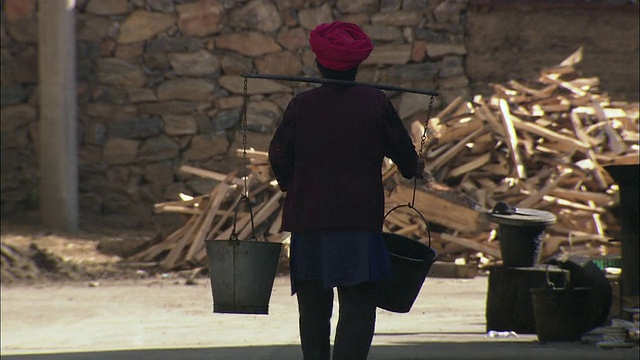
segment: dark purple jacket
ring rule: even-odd
[[[381,174],[382,161],[385,156],[392,159],[406,179],[415,176],[418,157],[410,137],[391,103],[382,91],[366,86],[324,85],[318,88],[301,93],[291,100],[275,133],[270,145],[269,154],[271,165],[281,190],[288,192],[284,203],[282,229],[291,232],[303,232],[313,230],[364,230],[381,232],[384,218],[384,195]]]

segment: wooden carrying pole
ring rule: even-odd
[[[365,83],[353,81],[319,78],[296,76],[261,74],[243,74],[240,76],[247,78],[265,79],[287,81],[291,81],[311,83],[328,84],[353,86],[357,86],[357,85],[373,87],[383,90],[406,92],[428,95],[435,96],[439,96],[438,92],[431,90],[424,90],[405,88],[392,85]]]

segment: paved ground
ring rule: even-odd
[[[288,278],[276,278],[269,315],[233,315],[212,313],[211,292],[207,279],[200,279],[196,285],[187,286],[183,279],[164,279],[102,283],[97,286],[86,284],[47,285],[2,288],[2,311],[1,354],[3,359],[31,360],[86,359],[213,359],[236,360],[267,359],[301,359],[297,328],[296,298],[290,296]],[[428,278],[410,314],[397,314],[380,310],[370,360],[445,359],[639,359],[639,348],[604,350],[592,344],[570,343],[538,343],[535,335],[522,335],[517,338],[486,338],[484,311],[487,285],[486,278],[480,277],[461,280]]]

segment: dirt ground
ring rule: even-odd
[[[118,234],[106,229],[67,234],[45,230],[33,219],[3,220],[2,227],[1,355],[3,359],[29,360],[88,359],[243,359],[301,359],[297,326],[296,300],[290,294],[289,277],[282,275],[276,277],[268,315],[234,315],[213,313],[211,288],[208,276],[201,272],[167,272],[135,266],[121,267],[122,257],[105,254],[99,250],[100,244],[120,242],[130,237],[134,243],[148,241],[154,232],[125,231]],[[569,343],[539,344],[535,335],[527,334],[502,338],[486,337],[485,312],[487,277],[479,276],[472,279],[428,278],[410,313],[400,314],[379,310],[377,327],[370,359],[509,359],[515,356],[521,359],[638,359],[638,348],[607,350],[599,349],[593,344]]]
[[[288,277],[277,277],[272,292],[268,315],[212,314],[212,295],[208,279],[198,278],[191,282],[174,274],[165,276],[136,279],[41,283],[33,286],[17,285],[2,288],[2,317],[1,348],[2,358],[8,360],[111,360],[158,359],[289,360],[302,359],[299,343],[295,297],[291,297]],[[449,359],[603,359],[638,359],[638,348],[605,350],[597,348],[595,344],[571,343],[538,343],[535,335],[527,334],[505,337],[487,337],[484,318],[487,278],[481,276],[471,279],[428,278],[410,312],[404,315],[380,310],[370,360]],[[336,319],[334,315],[331,329],[335,333]]]
[[[75,233],[68,233],[52,230],[42,226],[36,214],[28,213],[18,217],[2,219],[1,236],[1,281],[3,286],[24,285],[33,285],[55,282],[96,281],[106,279],[117,280],[142,278],[161,275],[161,269],[156,269],[127,265],[122,261],[137,248],[156,240],[161,233],[159,229],[138,230],[128,229],[116,229],[100,225],[99,222],[85,221],[81,224],[81,230]]]

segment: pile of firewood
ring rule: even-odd
[[[610,235],[620,229],[612,210],[618,202],[618,187],[602,167],[611,164],[638,164],[638,104],[614,102],[598,90],[598,79],[580,77],[573,66],[581,60],[582,51],[578,50],[559,65],[542,71],[539,78],[526,84],[514,81],[494,86],[494,95],[486,99],[478,95],[470,102],[459,97],[428,122],[428,140],[423,149],[426,165],[426,178],[415,183],[401,178],[393,164],[386,162],[382,169],[387,198],[387,211],[401,204],[414,204],[397,208],[385,217],[385,230],[432,244],[442,261],[461,259],[476,261],[483,265],[500,261],[501,255],[495,238],[497,225],[487,221],[486,214],[499,201],[517,208],[533,208],[549,211],[557,216],[557,223],[548,227],[545,234],[542,259],[562,253],[596,256],[619,253],[619,243]],[[154,262],[167,269],[182,269],[206,264],[205,239],[228,239],[234,231],[240,240],[255,237],[260,240],[288,243],[289,234],[280,230],[283,193],[279,191],[271,170],[266,152],[248,151],[250,173],[244,177],[183,166],[180,171],[220,181],[211,193],[179,201],[156,204],[156,212],[177,212],[189,217],[184,225],[161,241],[136,254],[128,260]],[[416,146],[420,147],[424,126],[420,120],[412,124],[411,130]],[[253,228],[250,211],[241,206],[236,222],[234,216],[244,193],[249,196],[253,213]]]
[[[171,212],[183,214],[189,218],[183,225],[161,241],[148,247],[127,259],[128,261],[154,263],[165,269],[186,269],[206,264],[205,239],[227,240],[231,239],[284,242],[288,238],[288,234],[280,231],[280,217],[283,193],[278,190],[277,183],[273,180],[271,170],[266,153],[251,151],[246,151],[251,162],[249,175],[241,178],[236,177],[237,170],[228,175],[189,166],[181,166],[181,172],[219,181],[218,185],[208,194],[192,197],[181,194],[182,200],[155,204],[155,213]]]
[[[464,194],[464,200],[455,202],[442,196],[444,191],[433,192],[433,184],[419,188],[414,204],[427,219],[445,229],[431,237],[441,257],[467,257],[470,249],[490,260],[500,259],[500,254],[495,237],[497,224],[487,224],[485,214],[500,200],[515,208],[533,208],[548,211],[557,216],[557,223],[547,228],[542,253],[543,260],[559,253],[583,254],[592,257],[619,253],[619,243],[609,235],[619,233],[619,224],[611,210],[618,204],[619,189],[603,167],[615,164],[638,164],[638,104],[611,101],[606,95],[598,92],[598,79],[579,77],[574,67],[583,57],[580,49],[557,66],[542,70],[539,78],[527,84],[514,81],[494,86],[494,95],[487,99],[477,95],[470,103],[458,98],[429,122],[430,139],[426,153],[427,168],[436,184],[446,184],[450,192]],[[398,202],[411,200],[411,187],[399,184],[389,199]],[[411,129],[414,142],[418,145],[425,126],[416,120]],[[424,236],[418,232],[412,236]]]

